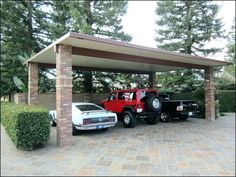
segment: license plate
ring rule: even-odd
[[[97,129],[101,129],[105,127],[102,125],[97,125],[96,127]]]
[[[189,116],[192,116],[194,114],[191,112],[189,112]]]

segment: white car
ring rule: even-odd
[[[114,126],[117,122],[117,117],[116,113],[114,113],[107,111],[101,107],[95,104],[91,103],[83,103],[77,102],[79,103],[72,103],[72,134],[75,135],[77,134],[77,130],[89,130],[100,129],[105,131]],[[51,126],[56,126],[57,121],[56,114],[56,110],[52,110],[50,111],[49,112],[50,118],[50,122]]]

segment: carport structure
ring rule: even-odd
[[[205,72],[205,95],[206,119],[215,120],[214,86],[213,77],[213,67],[231,64],[229,62],[194,56],[155,48],[151,48],[108,39],[105,39],[73,32],[69,32],[60,38],[27,61],[29,69],[28,98],[28,103],[37,105],[38,93],[38,67],[45,67],[56,68],[56,100],[57,122],[57,143],[61,146],[71,144],[72,130],[72,122],[71,118],[72,110],[72,69],[112,72],[131,73],[149,74],[149,81],[150,87],[154,86],[155,80],[155,72],[160,71],[166,71],[183,69],[188,68],[203,69]]]

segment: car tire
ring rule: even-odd
[[[136,123],[136,118],[133,112],[129,111],[124,111],[124,113],[122,115],[123,124],[125,128],[131,128],[135,127]]]
[[[178,117],[180,118],[178,119],[182,120],[186,120],[190,117],[187,115],[183,115]]]
[[[73,123],[72,124],[72,135],[77,135],[78,133],[78,131]]]
[[[157,124],[160,120],[160,114],[158,114],[154,117],[151,117],[147,119],[146,120],[147,123],[151,125]]]
[[[160,98],[156,95],[149,95],[146,102],[146,107],[148,111],[153,112],[158,112],[161,108],[161,102]]]
[[[53,118],[51,114],[49,116],[50,121],[50,125],[53,127],[57,126],[56,125],[56,123]]]
[[[162,112],[160,118],[161,121],[166,123],[169,122],[170,118],[170,116],[169,112]]]

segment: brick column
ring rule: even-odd
[[[214,89],[213,72],[213,67],[207,67],[205,70],[205,115],[206,119],[211,120],[215,120],[215,104],[214,99],[215,101],[214,94]]]
[[[37,63],[33,63],[29,62],[28,65],[28,104],[31,105],[37,105],[38,101],[38,65]]]
[[[155,88],[156,86],[155,81],[156,83],[156,73],[155,72],[151,72],[149,75],[149,84],[148,82],[149,88]]]
[[[56,48],[56,100],[57,122],[57,144],[60,146],[69,145],[71,144],[72,130],[72,47],[67,45],[57,45]]]

